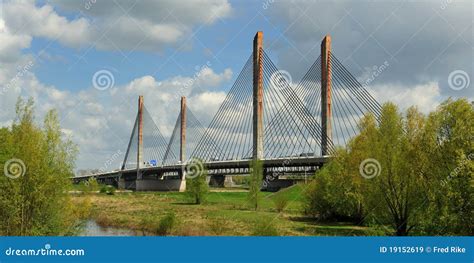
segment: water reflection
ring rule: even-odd
[[[93,220],[88,220],[85,224],[84,228],[83,229],[79,234],[78,236],[142,236],[143,234],[139,232],[133,230],[110,227],[104,227],[100,226]]]

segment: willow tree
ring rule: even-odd
[[[307,203],[313,206],[319,217],[349,218],[356,221],[362,220],[366,223],[375,224],[392,225],[396,235],[407,235],[417,223],[422,211],[420,207],[424,205],[424,193],[420,191],[423,187],[423,174],[427,168],[424,150],[420,145],[425,119],[415,108],[410,108],[404,117],[394,104],[387,103],[383,105],[379,122],[371,114],[364,117],[359,124],[360,134],[352,139],[345,150],[338,150],[332,162],[325,166],[312,183],[311,191],[307,197]]]
[[[0,136],[0,165],[4,172],[0,178],[0,235],[63,235],[72,234],[76,226],[77,215],[68,195],[71,182],[69,177],[73,176],[73,170],[77,147],[68,139],[64,138],[61,132],[57,112],[51,109],[45,116],[43,126],[38,125],[34,119],[34,104],[32,99],[26,102],[19,99],[16,106],[16,117],[11,127],[1,129]]]
[[[205,202],[209,189],[208,184],[206,180],[208,173],[207,169],[204,165],[201,160],[197,159],[193,159],[189,165],[190,171],[186,176],[187,177],[186,184],[186,193],[188,194],[195,204],[200,204]]]
[[[440,105],[437,110],[429,115],[427,127],[427,132],[432,135],[427,138],[425,145],[431,145],[427,148],[435,149],[430,153],[431,167],[428,176],[429,190],[428,194],[429,206],[426,212],[426,218],[424,231],[428,234],[474,235],[474,224],[472,218],[474,218],[474,114],[474,106],[465,99],[454,100],[450,99]]]

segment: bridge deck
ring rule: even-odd
[[[267,159],[262,160],[264,169],[266,174],[273,174],[277,173],[284,174],[310,172],[314,172],[330,159],[329,155],[321,157],[291,157]],[[228,160],[207,162],[203,164],[210,175],[214,174],[229,175],[246,175],[249,171],[250,159],[243,160]],[[187,164],[175,164],[173,165],[169,165],[146,167],[139,169],[144,176],[156,175],[154,176],[173,175],[181,175]],[[133,180],[136,175],[137,171],[136,169],[124,169],[126,170],[116,171],[73,177],[72,180],[76,183],[87,180],[90,178],[95,178],[99,180],[113,179],[117,179],[121,176],[123,176]]]

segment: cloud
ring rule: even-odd
[[[38,115],[42,116],[49,108],[57,108],[60,114],[63,132],[79,144],[81,152],[78,162],[78,168],[98,168],[118,152],[124,155],[136,113],[136,102],[138,95],[145,95],[145,104],[163,134],[169,138],[179,110],[179,96],[187,96],[189,107],[204,125],[209,122],[226,96],[221,88],[233,78],[233,70],[227,69],[217,72],[210,66],[199,68],[192,74],[159,79],[146,75],[130,80],[125,84],[101,91],[89,87],[79,91],[68,91],[41,83],[32,72],[38,61],[30,54],[25,53],[34,38],[44,38],[50,41],[56,41],[67,47],[80,48],[92,46],[100,50],[136,50],[156,52],[169,47],[179,48],[195,30],[230,16],[232,8],[227,0],[180,1],[47,1],[47,5],[31,1],[7,1],[3,7],[3,16],[0,22],[0,124],[10,124],[14,115],[14,105],[18,95],[35,97]],[[474,98],[472,86],[474,77],[472,66],[472,2],[449,3],[445,1],[396,3],[392,1],[361,2],[339,2],[281,1],[270,5],[264,12],[285,34],[282,38],[266,39],[265,47],[278,55],[279,67],[289,71],[296,82],[319,54],[319,42],[328,31],[333,37],[333,52],[362,83],[371,76],[374,66],[380,67],[387,60],[390,65],[373,79],[369,88],[380,102],[392,100],[403,108],[416,104],[424,112],[430,111],[443,99],[450,95]],[[460,68],[471,75],[471,86],[459,91],[449,90],[447,82],[449,73]],[[62,59],[39,52],[38,57],[47,60]]]
[[[98,168],[107,160],[107,156],[116,154],[119,150],[123,156],[129,138],[136,112],[136,100],[139,95],[145,95],[145,104],[162,133],[167,137],[171,134],[179,109],[179,96],[188,96],[189,101],[198,101],[193,107],[200,113],[199,117],[204,123],[212,117],[213,110],[217,110],[216,102],[207,101],[201,104],[200,99],[203,92],[209,101],[214,97],[218,101],[222,100],[223,92],[214,91],[232,79],[232,69],[226,69],[218,73],[208,66],[200,68],[191,76],[177,76],[164,79],[156,79],[152,76],[143,76],[132,80],[127,84],[100,91],[91,87],[75,92],[62,90],[57,87],[45,85],[38,80],[33,70],[38,61],[32,54],[22,52],[31,47],[32,38],[39,37],[49,39],[70,47],[81,47],[95,41],[97,48],[108,50],[119,48],[157,51],[168,45],[175,45],[197,24],[208,25],[227,16],[231,9],[229,2],[218,1],[197,1],[190,3],[159,2],[143,1],[139,2],[125,15],[119,6],[107,4],[106,9],[99,0],[90,10],[83,10],[87,17],[66,18],[58,13],[58,9],[74,11],[81,2],[58,2],[59,9],[50,5],[37,5],[32,1],[9,1],[3,4],[3,16],[0,20],[0,103],[0,124],[5,125],[11,124],[14,116],[15,102],[19,96],[35,98],[37,115],[42,117],[51,107],[58,110],[64,134],[71,137],[79,146],[81,152],[77,164],[81,168]],[[45,53],[38,53],[38,59],[56,59]],[[126,5],[128,1],[116,1],[117,4]],[[134,41],[141,42],[138,47]]]
[[[325,34],[332,35],[332,52],[358,79],[365,78],[366,69],[381,66],[386,61],[391,65],[373,81],[372,85],[397,86],[399,94],[390,92],[394,99],[418,92],[414,88],[426,88],[429,93],[434,92],[429,88],[436,82],[440,96],[436,96],[440,100],[450,97],[474,97],[474,90],[472,86],[457,92],[450,88],[447,81],[451,71],[462,70],[474,77],[473,70],[472,6],[472,1],[440,1],[339,1],[335,2],[323,1],[277,1],[268,7],[263,14],[269,17],[270,21],[278,26],[278,30],[284,35],[266,41],[266,48],[278,54],[279,67],[289,71],[295,79],[300,78],[320,54],[320,43]],[[409,102],[416,104],[421,104],[425,107],[426,102],[422,96]]]
[[[57,40],[66,46],[79,47],[87,43],[91,37],[89,29],[91,24],[84,18],[80,18],[70,21],[66,18],[58,15],[50,5],[46,5],[39,7],[35,6],[35,3],[31,1],[12,1],[5,4],[3,8],[4,19],[8,27],[17,32],[37,37],[42,37]]]
[[[0,60],[4,63],[9,63],[17,61],[21,55],[21,49],[29,47],[32,39],[31,36],[23,34],[18,35],[10,33],[10,29],[5,26],[4,20],[0,19]]]
[[[9,1],[4,4],[3,11],[4,19],[7,26],[16,32],[21,32],[29,36],[40,37],[58,41],[66,46],[76,48],[87,47],[91,45],[100,50],[125,51],[137,50],[148,51],[159,51],[168,46],[178,47],[182,41],[186,40],[195,26],[204,26],[213,24],[216,20],[228,17],[232,9],[230,4],[225,0],[206,0],[186,2],[182,1],[140,1],[132,2],[124,0],[112,1],[50,1],[54,6],[49,4],[39,5],[32,1]],[[70,19],[59,14],[60,11],[78,13],[83,14]]]
[[[391,84],[383,85],[378,85],[370,88],[371,92],[375,97],[376,100],[382,103],[390,101],[399,106],[401,110],[405,110],[411,106],[416,105],[420,111],[426,114],[436,109],[442,97],[441,94],[440,89],[437,82],[429,82],[429,83],[412,86],[390,85]]]
[[[212,68],[205,68],[205,74],[197,74],[193,76],[177,76],[167,79],[158,80],[151,76],[145,76],[134,79],[127,84],[102,91],[91,88],[77,92],[62,91],[54,87],[45,85],[39,82],[31,71],[19,78],[14,88],[9,89],[1,97],[0,123],[5,125],[10,124],[14,115],[14,104],[18,96],[33,97],[36,101],[37,117],[42,117],[50,109],[54,108],[58,110],[64,134],[70,136],[73,141],[79,145],[80,153],[77,163],[79,168],[97,168],[103,166],[109,157],[120,152],[121,157],[114,160],[113,169],[117,168],[123,158],[133,125],[137,111],[136,102],[139,95],[144,95],[146,107],[165,138],[170,138],[179,110],[179,96],[188,96],[188,103],[202,123],[208,123],[225,96],[224,92],[213,90],[218,86],[226,84],[232,77],[232,71],[228,68],[217,74]],[[204,92],[192,92],[196,89],[204,90]],[[206,77],[213,81],[205,81]],[[195,78],[195,82],[189,82]],[[186,90],[181,88],[186,86]]]

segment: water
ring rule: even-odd
[[[83,229],[78,235],[79,236],[142,236],[143,234],[139,232],[133,230],[110,227],[104,227],[100,226],[93,220],[87,220]]]

